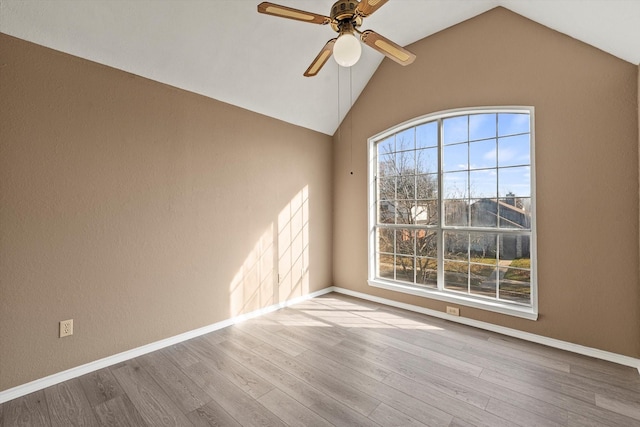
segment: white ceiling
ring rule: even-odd
[[[322,26],[257,14],[259,0],[57,0],[0,0],[0,32],[232,104],[288,122],[331,135],[349,108],[351,101],[355,101],[384,57],[364,45],[362,59],[351,70],[340,67],[331,59],[315,78],[305,78],[302,74],[327,40],[335,34],[329,26]],[[365,21],[362,29],[371,29],[404,46],[497,6],[503,6],[528,18],[590,44],[634,64],[640,64],[640,0],[392,0]],[[279,4],[327,15],[334,0],[274,0]]]

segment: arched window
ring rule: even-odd
[[[537,318],[535,238],[535,216],[533,107],[494,107],[449,111],[429,115],[399,125],[369,139],[369,281],[371,285],[533,319]]]

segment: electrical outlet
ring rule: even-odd
[[[455,307],[447,306],[446,309],[446,313],[450,315],[457,316],[461,315],[460,314],[459,308]]]
[[[59,336],[60,338],[68,336],[73,335],[73,319],[68,319],[70,320],[61,321],[59,325]]]

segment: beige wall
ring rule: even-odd
[[[498,8],[408,46],[417,56],[415,63],[405,68],[385,59],[343,123],[342,138],[334,137],[334,285],[382,297],[444,311],[446,303],[370,287],[367,283],[367,138],[401,122],[426,114],[459,107],[514,105],[533,105],[536,115],[537,203],[539,279],[539,321],[533,321],[462,307],[461,315],[471,318],[634,357],[640,357],[640,293],[638,285],[638,67],[533,22],[502,8]],[[353,146],[353,177],[349,163],[351,142]],[[353,141],[349,140],[348,126],[353,122]]]
[[[232,317],[331,285],[331,141],[330,137],[0,34],[0,390]],[[75,335],[58,339],[58,321],[74,318]]]

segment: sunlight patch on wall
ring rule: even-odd
[[[242,265],[232,280],[230,287],[230,307],[232,316],[253,311],[276,303],[274,296],[275,283],[274,274],[274,227],[272,223],[261,236],[247,256]]]
[[[308,186],[304,186],[284,207],[278,215],[277,222],[269,225],[248,254],[230,284],[230,301],[231,315],[236,316],[289,300],[309,293],[309,217]]]
[[[278,215],[278,271],[279,275],[278,294],[279,301],[285,301],[289,299],[307,294],[309,290],[309,213],[308,186],[305,186],[301,191],[297,193]]]

